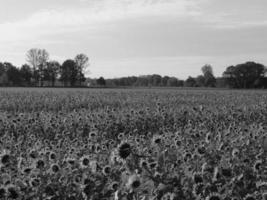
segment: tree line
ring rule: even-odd
[[[74,59],[66,59],[61,65],[58,61],[50,60],[49,57],[49,53],[44,49],[31,49],[27,52],[26,57],[27,63],[23,65],[19,68],[15,66],[9,62],[0,62],[0,86],[64,86],[83,86],[86,79],[84,73],[89,64],[89,58],[84,54],[80,54],[76,55]]]
[[[239,88],[267,88],[266,67],[262,64],[251,61],[227,67],[221,77],[215,77],[214,75],[212,66],[208,64],[204,65],[201,69],[202,74],[195,77],[190,76],[185,80],[181,80],[175,77],[163,76],[157,74],[140,76],[121,77],[121,78],[106,79],[102,77],[95,79],[85,78],[85,72],[89,65],[89,58],[84,54],[79,54],[74,57],[74,59],[67,59],[61,65],[58,61],[50,60],[49,57],[49,53],[44,49],[31,49],[27,52],[26,57],[27,63],[18,68],[9,62],[0,62],[0,86],[52,86],[50,87],[59,86],[78,87],[85,86],[118,87],[206,87]]]
[[[239,64],[235,66],[231,66],[227,67],[223,73],[222,77],[215,77],[214,75],[212,66],[208,64],[205,65],[201,68],[202,74],[195,77],[190,76],[185,80],[179,80],[177,77],[161,76],[157,74],[142,76],[135,76],[110,79],[105,80],[102,76],[98,79],[90,79],[91,85],[99,86],[105,86],[116,87],[121,86],[136,87],[140,86],[145,87],[207,87],[230,88],[267,88],[266,67],[262,64],[254,62],[244,62],[246,63]]]

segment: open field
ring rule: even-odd
[[[0,198],[21,199],[138,199],[146,200],[157,199],[185,199],[191,200],[198,199],[217,200],[244,199],[248,200],[257,199],[267,199],[267,166],[266,157],[267,143],[263,144],[267,126],[267,92],[262,90],[210,90],[140,89],[76,89],[0,88]]]

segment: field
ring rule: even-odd
[[[145,200],[159,199],[194,200],[267,199],[267,166],[266,157],[267,143],[265,139],[267,123],[267,92],[258,90],[188,90],[166,89],[38,89],[13,88],[1,88],[0,96],[0,199],[67,199],[71,200],[88,199],[96,200],[105,199],[124,200],[128,199]]]

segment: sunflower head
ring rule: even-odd
[[[128,189],[133,190],[138,189],[136,188],[140,187],[141,183],[140,177],[138,175],[134,174],[135,175],[131,175],[128,179],[128,181],[126,185],[126,186]]]
[[[125,142],[121,144],[120,144],[118,148],[118,154],[120,158],[125,159],[130,155],[132,150],[131,149],[131,145],[129,143]]]
[[[193,178],[195,184],[202,183],[203,181],[203,179],[202,174],[198,173],[194,173]]]
[[[51,171],[54,173],[58,173],[60,169],[59,165],[57,164],[52,164],[51,167]]]
[[[19,194],[18,189],[14,186],[12,185],[7,187],[8,197],[10,199],[18,199],[19,198]]]
[[[102,171],[105,176],[109,175],[111,172],[111,167],[108,165],[107,165],[103,167],[103,171]]]
[[[0,163],[1,161],[0,165],[1,164],[4,166],[8,165],[11,161],[11,155],[9,153],[5,153],[0,156]]]
[[[206,200],[221,200],[222,199],[220,195],[221,194],[215,193],[210,194],[207,198],[206,196]]]
[[[82,158],[81,156],[80,163],[81,167],[84,168],[88,167],[90,163],[90,160],[88,156],[83,156]]]
[[[267,192],[266,192],[262,194],[262,200],[267,200]]]
[[[252,195],[248,194],[244,199],[245,200],[256,200],[256,198]]]
[[[4,187],[0,187],[0,199],[4,199],[7,193],[6,188]]]

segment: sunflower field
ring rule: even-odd
[[[267,200],[267,92],[259,90],[203,90],[169,89],[49,89],[1,88],[0,93],[0,199],[47,200],[149,200]]]

